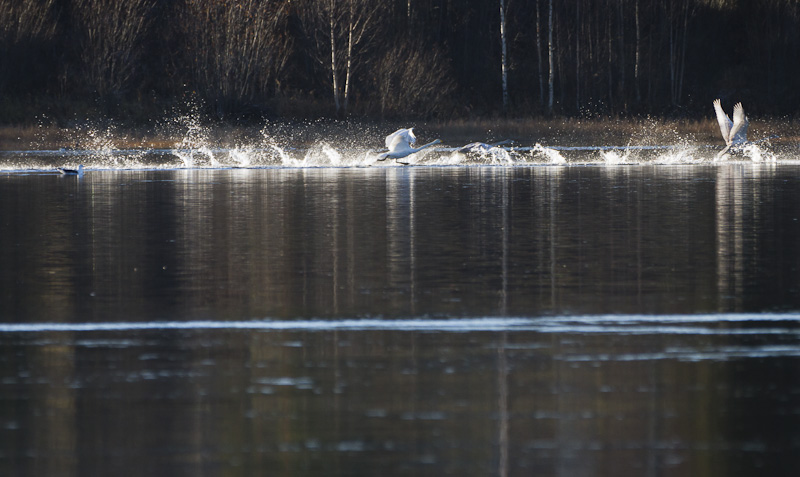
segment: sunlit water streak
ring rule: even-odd
[[[716,159],[717,147],[680,144],[668,145],[612,145],[566,146],[536,144],[532,146],[499,146],[486,150],[463,152],[456,146],[445,146],[426,149],[403,160],[406,164],[392,160],[378,161],[379,150],[334,144],[330,141],[320,141],[301,147],[279,144],[273,139],[265,139],[263,143],[245,144],[230,148],[214,147],[201,133],[191,133],[171,149],[115,149],[109,140],[87,144],[88,148],[51,150],[0,151],[0,171],[52,171],[58,166],[75,167],[82,163],[87,170],[117,169],[250,168],[276,167],[283,168],[449,166],[502,166],[513,167],[537,165],[622,165],[655,164],[659,165],[751,163],[800,163],[796,147],[774,147],[767,144],[750,144],[730,155]]]
[[[459,319],[385,319],[291,320],[199,321],[108,322],[88,323],[0,323],[0,333],[95,331],[175,330],[225,330],[293,331],[377,330],[400,331],[467,332],[502,331],[529,331],[563,333],[647,334],[652,333],[713,335],[760,334],[783,333],[800,335],[800,314],[714,314],[710,315],[605,315],[563,316],[528,318],[508,317]],[[738,328],[729,325],[750,325]]]

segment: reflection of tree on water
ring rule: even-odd
[[[745,303],[745,275],[748,265],[754,264],[758,238],[755,234],[746,236],[745,233],[760,232],[759,228],[753,228],[753,224],[762,221],[758,215],[761,201],[761,190],[753,185],[759,184],[755,177],[748,177],[748,173],[759,175],[763,169],[737,165],[725,165],[717,169],[716,182],[716,201],[717,281],[719,292],[719,312],[741,311]]]
[[[498,403],[498,446],[500,452],[498,466],[498,477],[507,477],[508,473],[509,459],[509,423],[510,419],[508,381],[509,375],[506,353],[507,333],[502,331],[497,347]]]

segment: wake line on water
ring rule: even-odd
[[[78,332],[161,330],[240,330],[263,331],[326,331],[343,330],[366,331],[478,332],[523,331],[570,333],[655,334],[790,334],[800,335],[800,314],[718,314],[696,315],[596,315],[525,318],[419,319],[271,320],[217,321],[100,322],[96,323],[0,323],[0,333]],[[734,327],[738,323],[758,324],[757,327],[738,328]]]
[[[763,148],[753,143],[721,159],[716,157],[719,147],[705,144],[597,145],[536,145],[492,146],[483,144],[483,148],[450,147],[446,145],[430,148],[411,155],[402,163],[391,161],[379,161],[380,150],[320,141],[304,147],[282,146],[273,141],[230,147],[213,146],[204,141],[185,141],[173,148],[125,149],[121,148],[50,150],[0,151],[0,171],[13,172],[55,171],[56,166],[76,167],[81,163],[89,170],[209,169],[310,168],[437,166],[498,166],[587,165],[645,165],[724,164],[748,162],[759,163],[798,162],[795,150],[783,150],[769,146]]]

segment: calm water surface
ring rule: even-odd
[[[42,172],[0,173],[0,472],[11,476],[154,475],[444,475],[679,476],[792,475],[800,465],[800,165],[735,163],[708,165],[677,165],[260,169],[90,170],[81,179]]]

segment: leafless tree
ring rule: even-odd
[[[151,13],[157,0],[75,0],[73,7],[74,18],[81,33],[80,41],[81,80],[86,82],[89,87],[102,97],[123,93],[131,84],[141,63],[143,52],[143,40],[151,21]]]
[[[385,3],[372,0],[301,0],[300,14],[306,33],[311,41],[311,53],[328,78],[337,114],[347,113],[351,96],[352,81],[362,62],[366,62],[370,47],[377,48],[375,41],[382,17],[386,12]]]
[[[0,91],[4,90],[4,85],[9,81],[12,74],[20,68],[19,59],[32,53],[30,49],[31,44],[51,41],[58,27],[53,13],[55,0],[0,0]]]
[[[670,96],[672,105],[681,105],[686,63],[686,51],[689,40],[689,22],[692,17],[693,7],[690,0],[681,0],[679,1],[665,3],[665,16],[668,22],[669,40],[669,58]]]
[[[184,9],[179,16],[185,40],[187,56],[185,60],[189,67],[193,84],[204,99],[213,103],[219,116],[224,116],[227,111],[242,107],[276,87],[290,52],[290,41],[287,31],[289,0],[186,0]]]
[[[385,53],[377,68],[376,76],[377,88],[380,101],[380,111],[382,116],[393,115],[406,115],[413,114],[420,117],[427,117],[441,110],[455,88],[452,78],[452,72],[448,65],[443,52],[435,46],[421,44],[413,39],[407,39]]]

